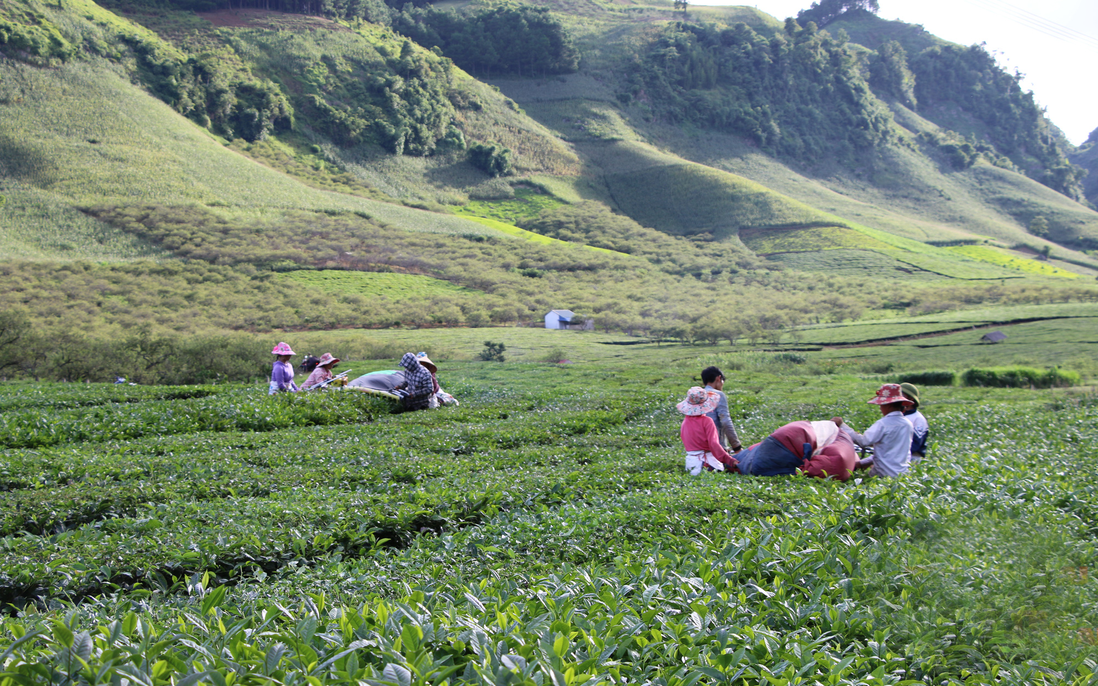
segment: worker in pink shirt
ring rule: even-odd
[[[690,474],[697,475],[704,469],[712,471],[737,471],[737,460],[721,446],[715,423],[707,414],[717,407],[720,397],[717,392],[699,387],[691,387],[688,392],[685,400],[677,404],[677,408],[684,416],[680,431],[680,435],[686,452],[685,467]]]

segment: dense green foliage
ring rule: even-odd
[[[1066,160],[1063,139],[1052,132],[1050,123],[1030,92],[1023,92],[1019,84],[1020,76],[1008,74],[982,46],[975,45],[967,48],[949,46],[929,48],[911,59],[910,67],[915,76],[915,93],[920,109],[930,111],[947,103],[959,107],[979,125],[980,131],[998,152],[1008,157],[1029,176],[1074,199],[1083,197],[1079,183],[1083,173]]]
[[[1072,385],[1079,382],[1079,374],[1054,368],[1043,370],[1033,368],[1016,366],[1004,368],[974,368],[967,370],[960,375],[962,385],[975,386],[1011,388],[1052,388]]]
[[[795,161],[816,162],[832,158],[851,163],[892,140],[891,118],[886,109],[873,95],[843,42],[810,27],[802,29],[791,21],[785,34],[768,39],[741,23],[730,28],[680,23],[665,27],[631,68],[631,97],[649,99],[660,116],[675,121],[685,121],[745,136],[767,151]]]
[[[938,370],[934,371],[913,372],[899,375],[896,379],[898,383],[912,383],[919,386],[923,385],[934,386],[952,386],[956,383],[957,376],[954,371],[946,370]]]
[[[456,125],[451,62],[417,46],[371,30],[360,33],[330,29],[319,36],[264,30],[225,32],[215,39],[220,45],[212,52],[208,41],[195,43],[191,55],[147,32],[132,31],[116,19],[105,31],[74,20],[54,29],[65,50],[43,42],[39,51],[12,47],[14,57],[72,59],[102,56],[126,66],[151,91],[180,113],[225,137],[261,141],[274,131],[293,129],[297,112],[308,125],[344,147],[370,142],[395,154],[422,155],[464,149],[464,137]],[[27,31],[39,31],[39,26],[55,27],[49,16],[28,8],[24,21],[33,22]],[[476,105],[466,97],[463,106]]]
[[[873,54],[869,62],[869,82],[878,94],[889,96],[909,108],[916,109],[917,101],[914,91],[915,85],[915,78],[908,66],[906,51],[897,41],[889,41],[882,44]]]
[[[0,18],[6,28],[0,29],[0,52],[14,58],[36,63],[104,58],[125,68],[148,89],[180,113],[224,136],[260,140],[276,129],[292,127],[293,112],[286,97],[274,82],[254,74],[225,59],[226,55],[206,54],[187,55],[150,32],[138,31],[91,3],[79,2],[89,6],[83,22],[50,12],[36,3],[20,0],[9,12],[9,19]]]
[[[472,164],[492,177],[506,176],[512,172],[511,151],[495,144],[478,144],[469,147],[468,158]]]
[[[310,126],[343,147],[371,143],[393,154],[423,155],[464,149],[464,137],[454,124],[456,111],[450,95],[455,89],[452,63],[405,40],[399,42],[372,32],[364,34],[342,31],[328,31],[317,37],[298,33],[255,30],[233,32],[226,38],[237,53],[249,55],[263,73],[277,74],[287,89],[294,93],[293,104]]]
[[[46,426],[100,411],[130,419],[132,428],[154,430],[170,416],[214,416],[238,405],[274,415],[325,408],[337,411],[327,427],[292,422],[279,430],[203,432],[197,422],[179,434],[108,440],[73,433],[71,442],[0,454],[1,598],[11,610],[0,622],[5,649],[0,684],[130,681],[158,683],[497,683],[546,684],[651,683],[1018,684],[1087,684],[1095,678],[1093,631],[1096,493],[1089,476],[1098,406],[1083,396],[1053,398],[1052,391],[966,389],[922,394],[932,429],[931,455],[903,480],[860,484],[683,474],[675,403],[705,362],[687,349],[654,348],[578,365],[491,363],[443,364],[445,386],[463,400],[460,407],[408,414],[376,413],[368,426],[346,405],[365,401],[338,391],[310,397],[266,397],[259,388],[172,399],[179,389],[35,387],[0,388],[0,406],[15,412],[53,412]],[[865,400],[877,382],[830,376],[806,387],[797,377],[725,367],[731,411],[743,437],[761,437],[788,420],[841,415],[858,428],[874,419]]]
[[[562,23],[544,7],[505,3],[462,14],[429,6],[423,7],[405,6],[400,12],[393,11],[392,25],[395,30],[426,47],[437,47],[463,69],[475,75],[498,76],[509,74],[531,76],[575,72],[578,66],[579,54]]]
[[[1070,155],[1072,163],[1086,170],[1088,174],[1083,178],[1083,187],[1085,196],[1092,206],[1098,205],[1098,127],[1089,136],[1086,142]]]
[[[875,12],[879,11],[879,0],[813,0],[810,7],[799,12],[796,18],[798,23],[805,25],[810,21],[815,23],[821,29],[842,15],[848,12],[859,10]]]

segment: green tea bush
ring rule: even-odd
[[[1055,367],[1044,371],[1034,368],[1018,366],[997,368],[971,368],[962,373],[960,379],[963,386],[997,387],[1002,388],[1043,388],[1066,387],[1077,385],[1080,381],[1079,373],[1059,369]]]
[[[145,436],[190,433],[201,431],[270,431],[298,426],[328,425],[371,421],[378,412],[390,409],[388,401],[372,396],[346,392],[328,392],[269,395],[254,388],[214,396],[165,402],[149,402],[121,405],[104,405],[59,411],[33,408],[0,414],[0,445],[15,448],[34,448],[78,441],[102,441],[131,439]]]
[[[896,383],[910,383],[918,385],[935,386],[950,386],[955,385],[957,376],[955,372],[947,370],[938,370],[934,371],[929,371],[913,372],[901,374],[896,377]]]

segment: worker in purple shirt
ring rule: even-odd
[[[269,394],[273,395],[280,392],[295,392],[299,390],[294,381],[294,373],[293,366],[289,363],[290,358],[296,354],[286,342],[279,342],[272,350],[272,354],[275,355],[269,386]]]

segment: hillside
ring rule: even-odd
[[[65,1],[64,5],[14,0],[0,9],[0,266],[13,282],[0,307],[36,330],[106,336],[141,325],[165,334],[365,326],[477,326],[537,321],[546,308],[568,307],[610,329],[693,340],[792,330],[812,319],[882,316],[909,306],[913,290],[945,309],[995,302],[1040,302],[1093,298],[1098,214],[1076,200],[1078,175],[1059,142],[1024,146],[1052,124],[1029,116],[1028,101],[999,98],[1004,76],[982,62],[988,81],[961,84],[963,95],[946,102],[933,87],[934,65],[984,59],[912,28],[855,12],[818,33],[747,8],[698,8],[676,13],[670,4],[501,6],[464,5],[458,14],[435,6],[412,10],[331,8],[309,15],[205,3],[198,14],[179,3]],[[345,279],[347,271],[394,275],[416,286],[382,289],[380,281]],[[987,107],[1008,108],[1014,128],[986,124]],[[880,279],[896,281],[896,294],[880,291]],[[688,308],[680,298],[703,285]],[[949,295],[976,284],[963,301]],[[970,94],[988,89],[987,104]],[[1085,145],[1072,159],[1088,162]]]
[[[1098,129],[1092,131],[1087,141],[1070,156],[1071,161],[1089,172],[1083,181],[1083,186],[1087,199],[1093,204],[1098,205]]]

